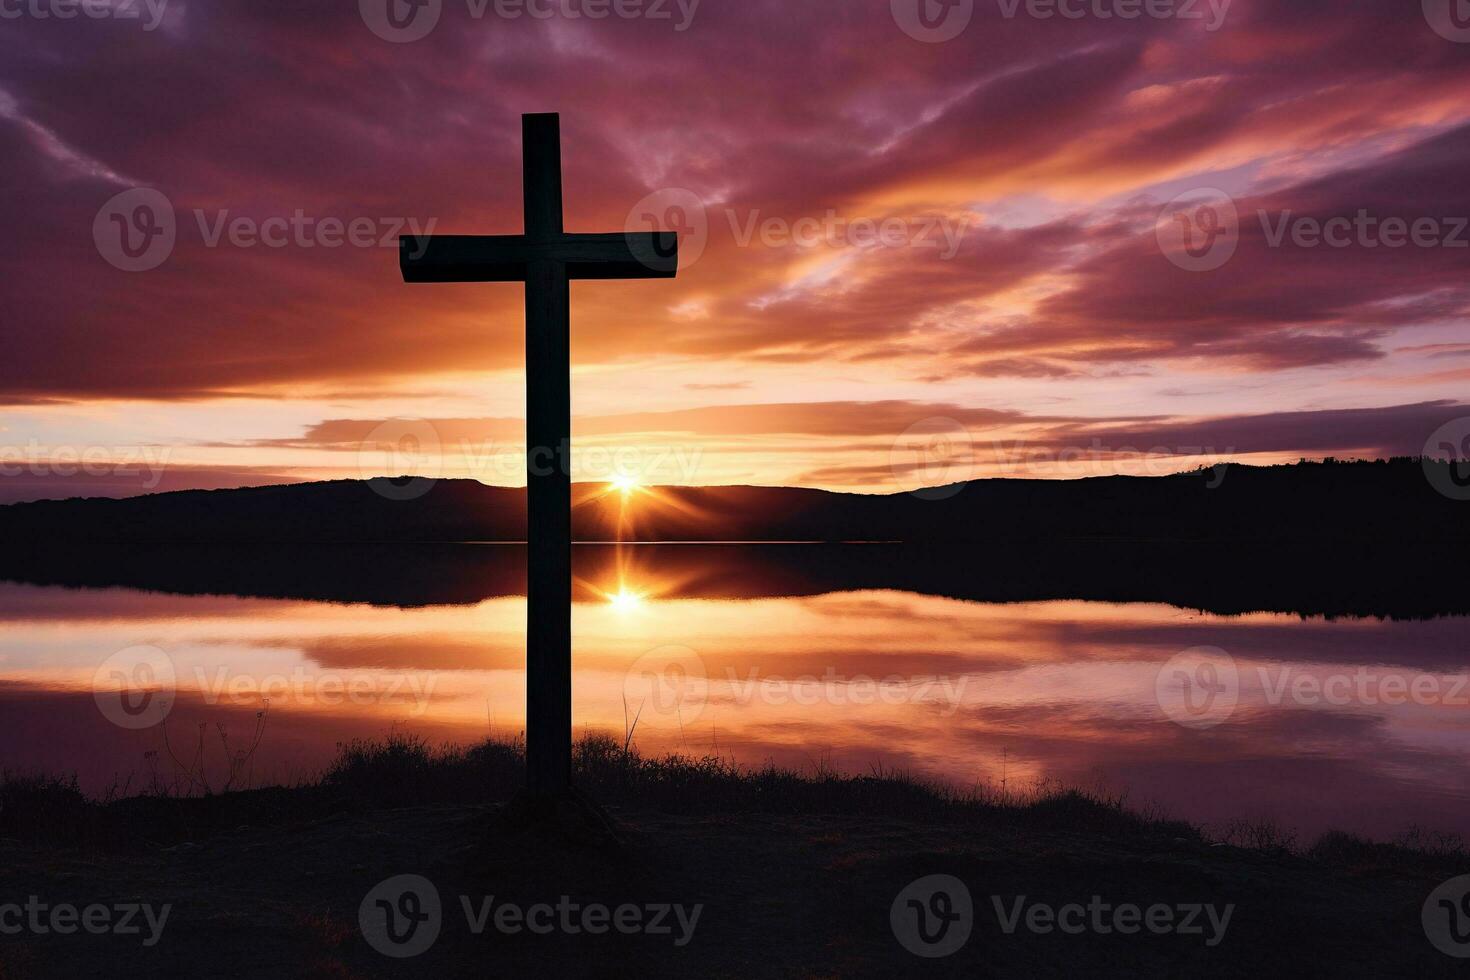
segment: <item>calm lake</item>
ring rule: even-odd
[[[1116,602],[1062,597],[1006,602],[949,597],[963,589],[873,587],[882,551],[854,552],[817,574],[778,560],[750,566],[751,549],[683,547],[578,549],[573,712],[578,728],[631,736],[641,752],[713,753],[747,763],[846,771],[905,770],[961,784],[1024,791],[1044,782],[1127,793],[1130,802],[1222,829],[1230,821],[1270,819],[1306,834],[1336,827],[1388,839],[1412,827],[1470,833],[1470,688],[1464,664],[1470,617],[1332,619],[1284,611],[1222,615],[1152,601]],[[266,596],[242,573],[239,594],[180,594],[149,577],[147,587],[0,583],[0,768],[75,772],[90,792],[138,791],[193,764],[204,725],[203,759],[216,789],[224,780],[226,756],[260,740],[239,778],[252,785],[299,780],[321,769],[343,741],[403,731],[454,743],[518,735],[524,720],[524,616],[520,549],[483,546],[461,564],[398,568],[388,581],[357,582],[345,566],[328,588],[297,566],[300,584]]]

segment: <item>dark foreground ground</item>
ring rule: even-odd
[[[19,921],[5,904],[45,903],[41,925],[0,934],[0,977],[550,977],[1225,976],[1464,976],[1468,964],[1435,948],[1420,917],[1427,898],[1445,881],[1470,871],[1465,853],[1453,845],[1390,847],[1332,834],[1303,851],[1279,848],[1263,833],[1248,848],[1209,841],[1188,825],[1131,814],[1115,802],[1056,792],[1021,801],[956,795],[889,778],[798,777],[781,772],[739,773],[718,762],[641,761],[607,740],[579,746],[579,781],[616,816],[623,838],[616,846],[572,840],[546,826],[515,830],[479,799],[510,794],[521,765],[514,749],[498,745],[437,757],[411,742],[352,749],[318,785],[183,799],[155,796],[99,804],[84,800],[63,782],[9,779],[0,792],[0,930]],[[136,914],[137,934],[52,930],[52,909],[102,905],[115,923],[128,905],[171,906],[161,930]],[[482,932],[471,927],[490,902]]]

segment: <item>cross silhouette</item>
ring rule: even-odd
[[[569,789],[571,750],[571,542],[569,281],[576,279],[674,278],[678,268],[677,234],[665,232],[594,234],[569,234],[564,232],[559,117],[556,113],[523,115],[524,235],[512,236],[437,236],[400,238],[400,267],[406,283],[480,282],[525,282],[526,309],[527,444],[528,502],[527,718],[526,741],[528,790],[535,796],[561,795]]]

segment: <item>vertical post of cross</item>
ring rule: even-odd
[[[450,235],[404,237],[400,242],[400,266],[405,283],[521,282],[525,284],[527,372],[526,391],[527,423],[528,596],[527,611],[527,790],[538,801],[568,796],[571,786],[571,539],[569,282],[574,279],[615,280],[676,277],[678,269],[678,236],[668,232],[566,233],[563,226],[559,117],[553,113],[523,116],[525,234],[508,236]]]
[[[565,262],[550,257],[531,260],[526,268],[526,386],[528,513],[527,696],[527,749],[528,787],[534,795],[558,795],[569,788],[571,760],[571,542],[569,278]],[[523,116],[525,238],[531,243],[556,241],[563,233],[559,117],[553,113]]]

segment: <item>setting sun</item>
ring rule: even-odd
[[[625,612],[635,610],[643,605],[645,598],[644,594],[636,592],[624,588],[617,592],[608,594],[609,604],[615,609],[621,612]]]
[[[620,474],[610,480],[610,487],[626,496],[630,495],[640,488],[640,483],[639,479],[636,475]]]

